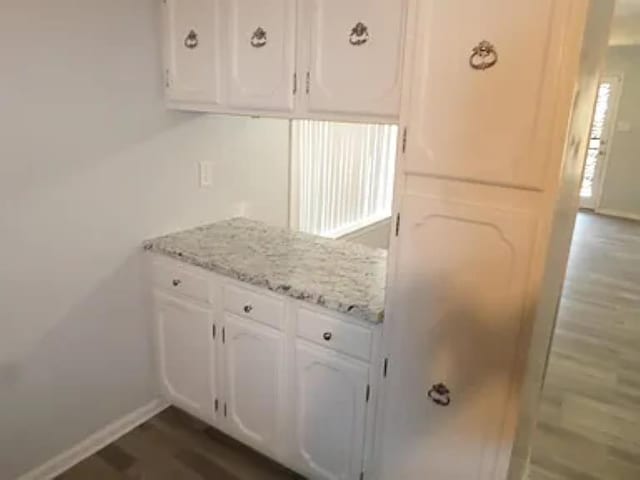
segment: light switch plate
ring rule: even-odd
[[[200,187],[211,187],[213,180],[213,166],[212,162],[207,161],[203,161],[199,163],[199,173]]]

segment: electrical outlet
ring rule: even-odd
[[[213,166],[212,162],[207,161],[203,161],[199,163],[199,175],[200,187],[204,188],[212,186],[213,178]]]

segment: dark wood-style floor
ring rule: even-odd
[[[533,446],[530,480],[640,480],[640,223],[581,213],[574,235],[567,278],[564,288],[543,396],[539,423]]]
[[[216,430],[176,409],[171,407],[56,478],[56,480],[250,480],[278,480],[305,479],[223,435]]]
[[[540,421],[534,442],[530,480],[640,480],[640,224],[582,213],[578,220],[543,396]],[[267,480],[302,478],[220,434],[215,430],[175,409],[170,408],[60,476],[58,480],[118,480],[133,479],[156,480]]]

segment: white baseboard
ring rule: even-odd
[[[601,215],[627,219],[632,220],[640,221],[640,215],[630,213],[626,212],[608,209],[596,209],[596,213]]]
[[[66,451],[34,469],[21,476],[16,480],[48,480],[62,473],[81,461],[95,453],[149,419],[170,405],[162,399],[157,399],[128,414],[99,430]]]

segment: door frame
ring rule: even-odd
[[[593,198],[590,205],[584,205],[581,198],[579,207],[599,212],[603,190],[604,180],[607,174],[609,161],[616,129],[615,130],[624,80],[624,73],[611,72],[601,76],[599,85],[605,82],[610,82],[612,85],[612,97],[609,107],[609,119],[606,125],[606,151],[600,162],[596,167],[596,172],[594,180]],[[593,129],[593,118],[589,128]],[[589,140],[591,135],[591,130],[589,133]],[[587,160],[585,156],[585,166]],[[588,157],[588,148],[586,154]]]

